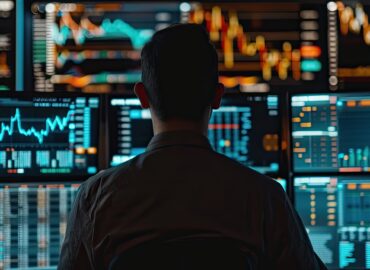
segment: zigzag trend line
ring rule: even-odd
[[[22,128],[21,116],[19,108],[16,108],[15,115],[10,118],[10,125],[6,125],[3,123],[1,123],[0,137],[0,141],[2,141],[6,133],[10,136],[12,136],[14,132],[15,128],[15,124],[20,134],[27,136],[35,136],[40,144],[42,144],[44,140],[44,137],[48,136],[51,131],[55,131],[57,127],[62,131],[67,126],[70,119],[74,112],[73,110],[68,111],[68,115],[62,118],[58,116],[55,117],[54,120],[47,118],[45,124],[45,129],[37,131],[34,127],[27,129]]]
[[[100,26],[94,24],[87,18],[82,18],[79,24],[75,22],[69,13],[65,13],[61,18],[59,25],[55,24],[54,25],[52,34],[54,42],[59,45],[65,45],[66,41],[72,36],[76,44],[79,45],[85,43],[86,38],[117,38],[126,37],[130,39],[134,49],[141,49],[150,39],[154,33],[154,30],[148,29],[136,29],[127,23],[119,19],[112,21],[109,19],[104,19]]]
[[[204,23],[210,36],[210,39],[214,42],[221,42],[221,47],[224,57],[224,65],[226,69],[230,69],[234,68],[235,48],[241,54],[247,56],[259,56],[259,68],[262,72],[263,79],[267,81],[272,80],[272,69],[276,70],[280,79],[286,80],[291,69],[293,77],[296,81],[301,79],[301,71],[318,72],[321,70],[321,63],[318,58],[321,56],[321,49],[316,46],[303,46],[294,49],[292,44],[287,41],[283,42],[282,49],[280,50],[268,48],[264,35],[258,35],[253,42],[250,39],[250,35],[243,25],[239,22],[239,18],[236,12],[229,12],[229,18],[225,17],[221,7],[217,6],[213,6],[211,11],[203,10],[202,8],[194,10],[190,16],[190,22],[200,24]],[[237,47],[233,47],[236,40]],[[303,58],[310,58],[305,60],[302,61]],[[241,79],[248,79],[248,77],[244,77]]]

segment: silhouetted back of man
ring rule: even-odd
[[[142,51],[142,82],[135,85],[135,92],[144,108],[150,108],[155,135],[149,144],[146,152],[115,168],[104,171],[91,178],[82,185],[69,220],[65,241],[63,245],[59,269],[106,269],[113,257],[142,244],[155,240],[171,240],[189,238],[221,237],[241,242],[249,251],[258,269],[305,269],[309,270],[326,269],[314,252],[301,221],[278,183],[214,151],[206,138],[208,123],[212,110],[219,107],[224,87],[218,83],[218,65],[217,54],[202,26],[188,24],[171,26],[156,33]]]

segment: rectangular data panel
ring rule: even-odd
[[[370,81],[370,28],[369,24],[370,6],[370,2],[366,0],[362,1],[345,1],[330,2],[327,4],[328,14],[328,36],[329,60],[330,64],[329,69],[330,78],[329,82],[332,89],[357,89],[369,85]]]
[[[271,88],[285,90],[288,85],[293,88],[297,86],[306,87],[315,85],[316,88],[326,84],[326,60],[325,6],[302,1],[298,3],[270,2],[253,2],[243,3],[243,1],[210,3],[201,3],[193,4],[190,15],[190,21],[204,25],[209,33],[212,41],[218,50],[219,58],[220,81],[228,88],[238,89],[247,92],[266,91]]]
[[[370,172],[370,166],[370,93],[343,93],[337,94],[299,95],[293,96],[291,100],[292,109],[292,143],[294,171],[301,172]]]
[[[0,261],[1,269],[32,269],[45,270],[56,269],[59,261],[59,255],[61,246],[64,240],[68,217],[70,212],[78,190],[79,184],[37,184],[0,184],[0,232],[1,236],[0,247]]]
[[[15,48],[16,30],[15,1],[11,0],[1,0],[0,3],[0,91],[7,90],[15,90]]]
[[[242,95],[237,94],[224,97],[222,105],[218,110],[214,110],[210,120],[208,137],[212,145],[216,151],[236,160],[245,165],[253,168],[263,173],[277,173],[279,169],[280,147],[279,149],[280,127],[279,101],[276,95]]]
[[[224,98],[221,108],[214,111],[210,120],[208,136],[211,144],[216,151],[236,160],[247,166],[252,167],[263,173],[277,173],[279,169],[279,164],[280,152],[279,145],[280,119],[278,105],[278,96],[274,95],[238,95],[229,96]],[[109,114],[110,165],[114,166],[126,161],[135,156],[144,152],[153,134],[150,112],[142,109],[138,99],[134,98],[110,98],[108,116]]]
[[[307,229],[312,243],[315,250],[329,269],[370,269],[370,177],[354,177],[346,176],[332,177],[327,176],[323,177],[298,177],[294,179],[295,195],[295,206]]]
[[[34,86],[37,91],[62,91],[107,92],[132,90],[132,85],[141,79],[140,64],[140,53],[142,48],[150,39],[155,31],[172,24],[180,22],[180,15],[179,2],[168,3],[162,2],[158,3],[148,2],[139,3],[98,1],[94,2],[83,1],[72,3],[52,2],[35,2],[32,6],[33,32],[33,70]]]
[[[50,91],[121,92],[132,90],[132,85],[141,79],[140,55],[141,49],[151,38],[154,32],[172,24],[190,22],[204,25],[216,47],[219,55],[220,80],[230,89],[236,89],[244,91],[267,91],[271,88],[283,89],[287,86],[304,88],[325,86],[327,73],[326,58],[325,6],[299,3],[252,3],[232,2],[212,4],[208,3],[168,1],[158,2],[92,2],[34,2],[31,9],[33,27],[32,44],[32,59],[34,88],[39,91]]]
[[[34,176],[50,174],[61,175],[84,175],[96,173],[98,168],[99,100],[98,96],[39,95],[25,97],[0,97],[0,175],[30,175]]]
[[[149,142],[153,136],[153,131],[150,111],[142,109],[139,100],[136,98],[126,98],[112,97],[109,101],[108,113],[109,119],[109,154],[110,166],[115,166],[132,158],[135,156],[144,152]]]

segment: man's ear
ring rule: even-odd
[[[211,105],[212,109],[217,109],[219,108],[221,104],[221,100],[224,93],[225,89],[224,85],[222,83],[218,83],[215,96]]]
[[[143,109],[147,109],[150,107],[149,100],[144,84],[141,82],[135,84],[134,89],[135,94],[138,98],[140,101],[141,105]]]

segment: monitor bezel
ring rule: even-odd
[[[98,117],[97,126],[97,149],[98,151],[96,163],[97,170],[100,171],[102,168],[101,160],[100,156],[103,151],[101,143],[102,127],[101,123],[102,121],[102,116],[103,100],[101,94],[96,94],[71,92],[0,92],[0,98],[14,98],[25,99],[37,97],[43,97],[47,98],[58,97],[74,98],[79,97],[95,97],[99,99]],[[15,183],[24,182],[28,183],[33,182],[38,182],[41,184],[52,182],[64,182],[83,181],[95,174],[83,174],[85,173],[77,174],[28,174],[24,174],[8,174],[0,177],[0,184],[7,182]]]

